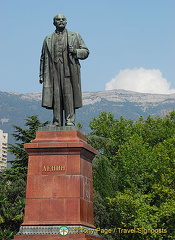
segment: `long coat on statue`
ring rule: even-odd
[[[74,102],[74,109],[82,107],[82,98],[81,87],[80,70],[80,66],[79,59],[83,60],[87,58],[89,54],[89,51],[81,37],[78,33],[72,32],[67,30],[67,36],[66,40],[67,48],[68,50],[68,46],[72,46],[77,51],[75,56],[67,52],[63,53],[64,69],[65,77],[70,77],[72,86],[73,94],[72,98]],[[54,58],[54,33],[46,37],[43,44],[41,57],[40,64],[40,76],[42,76],[44,81],[43,83],[42,102],[42,106],[49,109],[53,109],[54,85],[54,80],[57,76],[53,56]]]

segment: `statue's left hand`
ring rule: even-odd
[[[43,83],[43,79],[44,78],[40,77],[39,82],[41,85]]]

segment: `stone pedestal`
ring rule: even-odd
[[[73,235],[60,236],[54,235],[29,235],[31,236],[27,235],[16,235],[14,239],[16,240],[20,239],[18,240],[77,240],[75,239],[82,240],[102,240],[102,238],[100,237],[92,236],[84,234],[79,234],[75,235],[75,234]]]
[[[24,146],[29,156],[26,195],[25,217],[19,232],[14,238],[15,240],[20,239],[34,239],[38,240],[43,239],[55,240],[56,239],[77,239],[81,240],[86,239],[100,239],[97,234],[94,226],[93,213],[93,193],[92,170],[92,161],[97,151],[87,144],[85,135],[76,130],[65,131],[58,128],[46,129],[48,128],[39,130],[36,134],[36,139],[32,141]],[[67,235],[60,235],[59,230],[61,226],[66,226],[69,232]],[[86,232],[82,230],[86,228]]]

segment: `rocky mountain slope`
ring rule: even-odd
[[[89,132],[90,130],[88,126],[89,122],[93,117],[97,117],[100,113],[100,112],[105,111],[113,113],[116,118],[122,116],[129,119],[137,120],[141,115],[145,118],[149,115],[154,117],[157,115],[162,116],[175,109],[175,94],[158,94],[138,93],[129,91],[121,90],[110,90],[112,91],[91,92],[87,92],[83,93],[83,108],[76,110],[77,118],[76,123],[80,122],[84,126],[83,129],[84,131]],[[41,107],[41,93],[21,94],[6,92],[0,92],[0,129],[3,129],[3,131],[9,133],[9,138],[9,142],[13,142],[13,138],[10,135],[13,131],[12,125],[16,125],[24,127],[25,120],[27,116],[38,115],[40,120],[43,121],[49,120],[52,121],[52,111],[45,109]]]

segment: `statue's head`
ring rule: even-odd
[[[66,17],[62,14],[56,14],[58,15],[54,16],[53,21],[54,26],[58,29],[64,29],[67,23],[67,21]]]

